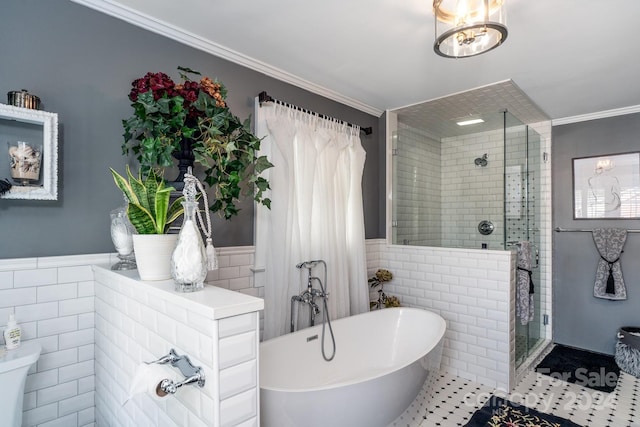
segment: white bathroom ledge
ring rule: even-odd
[[[93,268],[95,280],[101,283],[117,287],[120,292],[135,298],[139,296],[143,297],[148,294],[148,298],[157,297],[160,301],[149,301],[150,304],[170,304],[187,309],[188,311],[197,313],[209,319],[216,320],[257,311],[264,309],[264,300],[259,298],[206,284],[203,290],[191,293],[183,293],[174,291],[174,280],[156,281],[144,281],[140,280],[137,270],[121,271],[112,271],[108,266],[94,265]]]

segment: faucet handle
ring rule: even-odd
[[[311,290],[311,293],[313,296],[325,298],[328,297],[329,293],[327,292],[323,292],[322,290],[316,289],[315,288]]]

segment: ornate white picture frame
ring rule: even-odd
[[[0,196],[3,199],[57,200],[58,196],[58,115],[54,113],[0,104],[0,125],[5,121],[15,121],[42,127],[42,141],[30,141],[42,146],[42,158],[39,185],[29,186],[14,185],[8,192]],[[7,149],[8,136],[2,134],[0,126],[0,151],[5,153],[0,159],[4,164],[0,167],[0,171],[8,170],[9,156]],[[3,180],[8,177],[0,176]]]

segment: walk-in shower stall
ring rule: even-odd
[[[540,134],[531,126],[518,119],[510,110],[502,107],[500,97],[490,97],[490,103],[481,98],[477,103],[443,99],[395,110],[390,148],[391,152],[391,212],[388,230],[390,244],[486,250],[515,250],[522,240],[530,242],[535,314],[533,320],[527,323],[515,318],[515,365],[519,366],[546,337],[548,277],[541,273],[542,263],[550,258],[544,235],[550,231],[542,227],[544,215],[550,207],[539,202],[549,198],[544,172],[548,158]]]

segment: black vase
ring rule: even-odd
[[[193,139],[189,138],[182,138],[179,149],[175,150],[172,154],[173,157],[178,160],[178,165],[179,173],[175,180],[168,183],[174,187],[176,191],[182,191],[184,187],[184,174],[187,173],[189,167],[193,167],[195,159],[192,149]]]

